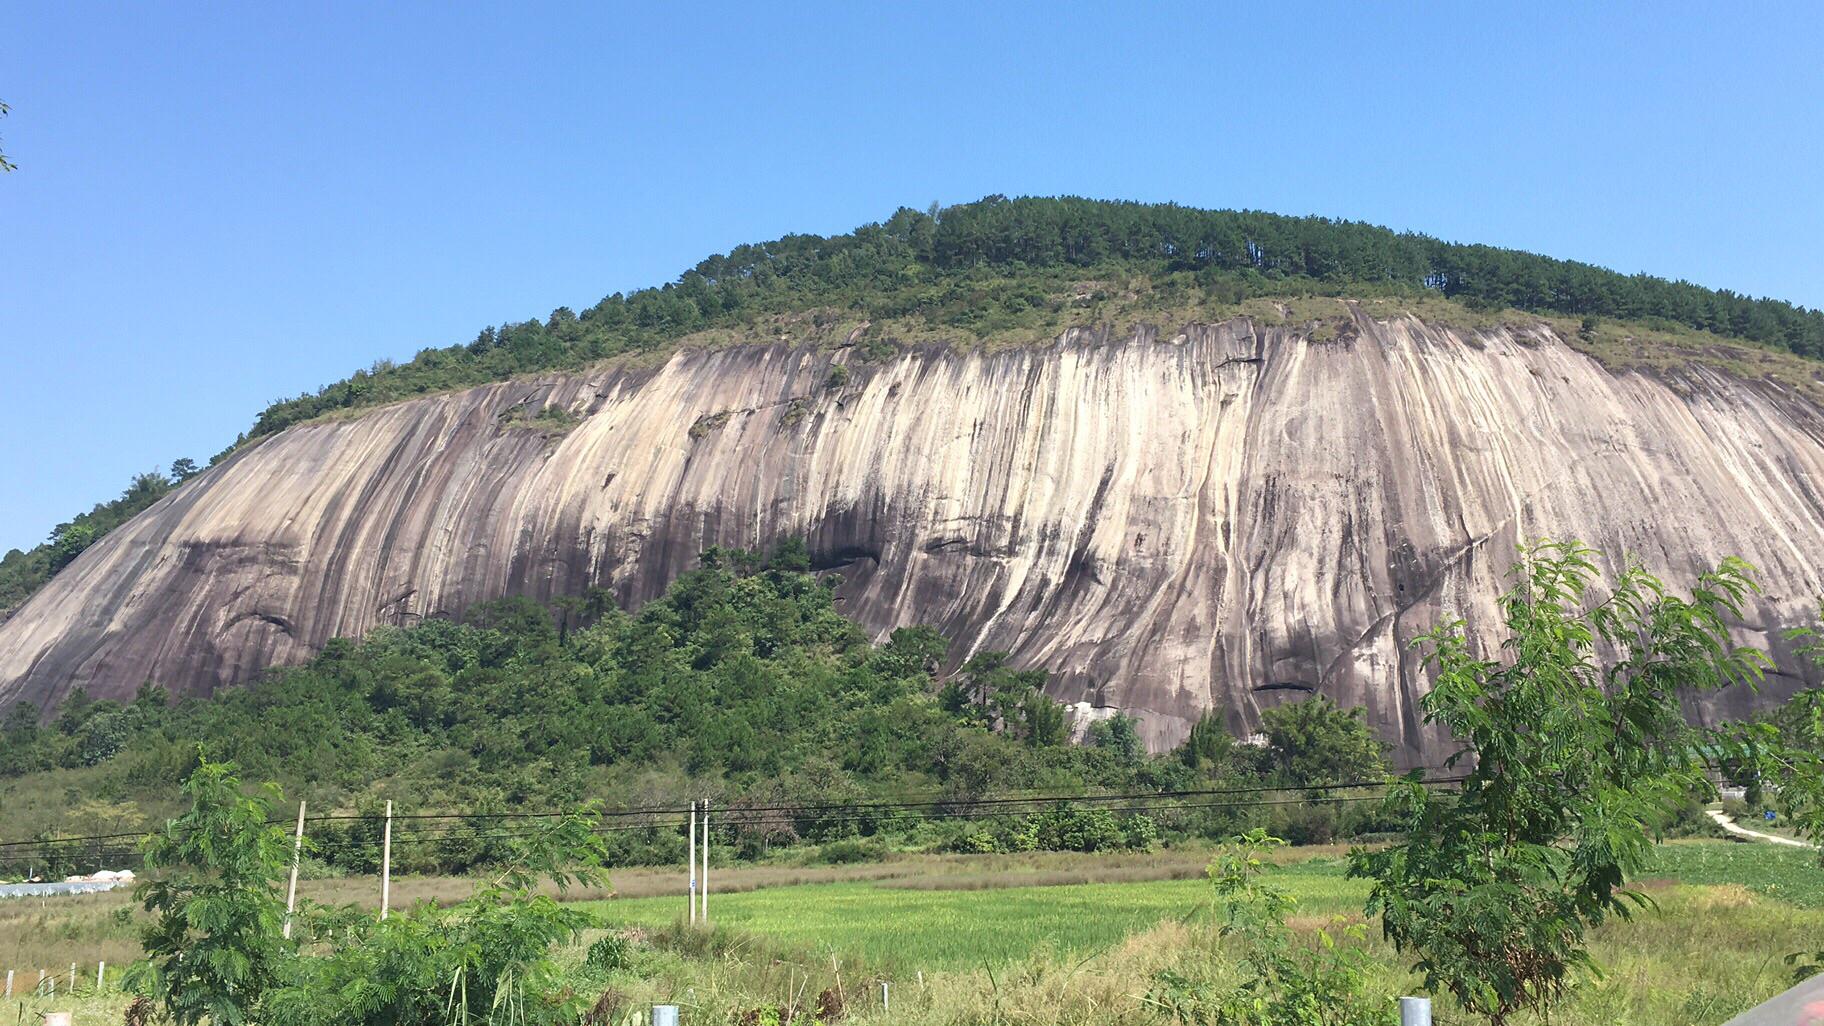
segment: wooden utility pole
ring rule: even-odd
[[[393,801],[387,800],[386,805],[382,860],[382,904],[380,917],[383,921],[388,918],[390,907],[390,852],[393,811]]]
[[[285,919],[282,934],[288,940],[291,936],[297,884],[301,855],[301,845],[304,829],[306,803],[301,799],[299,803],[292,866],[291,864]]]

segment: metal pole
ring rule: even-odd
[[[389,799],[386,803],[386,815],[383,839],[382,884],[382,905],[380,918],[384,920],[388,918],[390,907],[390,851],[393,802]]]
[[[1431,1003],[1428,997],[1400,997],[1399,1002],[1401,1026],[1432,1026]]]
[[[688,883],[687,894],[689,905],[689,922],[695,923],[697,916],[696,886],[696,849],[697,801],[693,799],[690,804],[689,821],[689,847],[687,855],[687,867]]]
[[[296,831],[294,842],[294,853],[290,873],[285,920],[282,933],[284,938],[289,939],[292,931],[292,920],[295,908],[295,900],[301,853],[301,845],[304,828],[306,802],[301,799],[299,803]]]
[[[702,883],[701,896],[701,913],[703,922],[707,924],[709,920],[708,907],[709,885],[709,863],[710,841],[709,816],[709,802],[706,798],[703,803]]]

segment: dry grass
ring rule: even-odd
[[[61,986],[54,996],[22,996],[0,1006],[0,1016],[11,1026],[36,1026],[45,1012],[71,1011],[73,1026],[119,1026],[123,1023],[125,1009],[130,999],[126,994],[115,988],[111,979],[105,993],[94,993],[92,977],[81,985],[73,999]],[[110,963],[110,977],[114,971]]]
[[[1200,878],[1212,852],[1208,845],[1189,844],[1156,851],[1107,853],[1039,852],[1014,855],[897,854],[883,861],[843,865],[787,863],[711,867],[714,893],[735,894],[765,889],[831,883],[877,883],[885,887],[939,890],[971,890],[1069,884],[1138,882]],[[687,881],[683,867],[629,867],[610,870],[610,887],[573,888],[565,896],[572,899],[683,897]],[[326,904],[378,905],[380,888],[377,876],[360,876],[301,881],[300,896]],[[422,900],[455,901],[472,894],[476,881],[461,876],[394,877],[391,900],[398,906]],[[1285,863],[1342,857],[1347,849],[1339,844],[1282,849],[1271,854],[1274,861]]]
[[[130,895],[123,890],[100,894],[52,898],[12,898],[0,900],[0,976],[9,968],[19,971],[19,980],[29,968],[34,983],[37,969],[62,967],[65,972],[72,961],[91,968],[100,960],[122,966],[138,956],[139,948],[131,927],[118,921],[115,914],[130,907]]]

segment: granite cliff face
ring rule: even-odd
[[[1327,339],[1241,320],[1119,338],[1075,331],[1050,346],[975,355],[928,349],[866,362],[855,351],[756,346],[678,353],[662,365],[502,383],[295,427],[223,461],[92,547],[0,627],[0,702],[56,703],[78,685],[97,696],[128,696],[148,678],[181,693],[205,693],[307,657],[330,638],[462,610],[505,593],[550,598],[605,584],[629,605],[653,598],[708,545],[757,546],[787,535],[805,536],[820,567],[839,570],[845,610],[874,631],[927,622],[960,642],[952,657],[1005,648],[1021,663],[1053,667],[1056,698],[1135,713],[1154,748],[1176,743],[1204,710],[1217,706],[1242,730],[1267,706],[1316,690],[1367,711],[1407,764],[1434,759],[1445,744],[1419,722],[1424,669],[1407,642],[1450,614],[1486,630],[1516,542],[1534,536],[1577,537],[1609,553],[1630,552],[1683,585],[1696,567],[1734,553],[1757,565],[1764,592],[1741,632],[1798,673],[1777,632],[1802,620],[1824,587],[1824,410],[1800,397],[1697,366],[1666,378],[1607,371],[1542,327],[1477,333],[1360,317]],[[1704,718],[1742,711],[1752,696],[1726,693],[1692,711]],[[1765,695],[1783,698],[1797,678],[1776,674]]]

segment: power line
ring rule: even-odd
[[[1377,780],[1298,786],[1267,785],[1163,791],[966,797],[952,796],[925,801],[727,805],[724,818],[738,826],[791,825],[806,817],[826,823],[865,822],[886,818],[953,819],[1005,818],[1027,814],[1010,808],[1057,803],[1129,802],[1129,807],[1108,809],[1113,812],[1170,811],[1184,809],[1314,804],[1383,799],[1383,794],[1330,798],[1265,799],[1237,802],[1186,803],[1180,799],[1294,792],[1321,792],[1389,786],[1393,781]],[[92,842],[147,837],[153,830],[0,842],[0,849],[31,848],[35,856],[100,857],[97,853],[137,853],[137,847],[111,846],[89,850],[81,847]],[[686,806],[642,806],[596,812],[599,819],[647,816],[648,822],[593,828],[598,833],[661,829],[670,825],[658,817],[686,814]],[[539,819],[572,816],[575,812],[527,812],[523,813],[436,813],[395,815],[395,819],[445,823],[513,819]],[[433,835],[404,835],[402,843],[417,843],[446,839],[501,839],[537,836],[531,832],[474,834],[453,830]],[[385,816],[348,814],[306,817],[306,822],[383,820]],[[1418,780],[1427,787],[1462,783],[1466,776]],[[1154,810],[1148,802],[1179,801],[1168,808]],[[0,861],[15,862],[23,858],[0,855]],[[285,825],[283,820],[268,820],[269,825]]]
[[[1336,804],[1383,800],[1384,796],[1379,794],[1238,801],[1185,802],[1164,806],[1137,804],[1104,810],[1122,814],[1164,814],[1181,811],[1230,808],[1242,809],[1269,806]],[[394,838],[394,844],[442,841],[477,841],[522,839],[540,836],[532,831],[481,833],[446,831],[433,834],[406,835]],[[1016,810],[968,809],[945,812],[936,811],[905,816],[904,820],[930,821],[1007,819],[1024,817],[1031,813]],[[793,825],[797,818],[772,812],[745,816],[740,810],[728,810],[723,817],[723,827],[733,829]],[[599,835],[672,827],[668,822],[597,826],[590,831]],[[849,823],[877,821],[883,817],[857,814],[822,818],[820,823]]]

